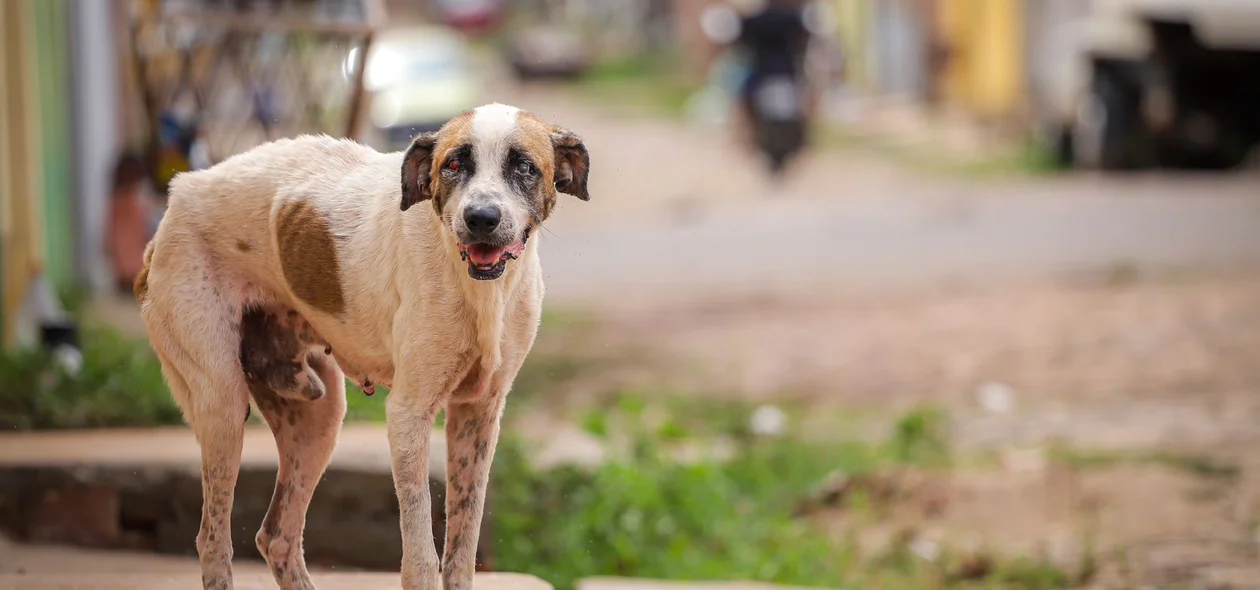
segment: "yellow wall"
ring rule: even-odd
[[[947,100],[979,115],[997,117],[1015,115],[1022,106],[1025,89],[1023,38],[1024,9],[1022,0],[938,0],[938,16],[941,35],[950,49],[950,57],[944,75],[945,96]]]
[[[38,84],[31,66],[33,59],[33,0],[2,0],[0,4],[0,219],[0,264],[3,268],[3,298],[0,302],[0,318],[3,322],[3,343],[6,348],[13,343],[13,314],[29,286],[33,270],[42,264],[42,218],[38,196],[42,194],[40,138],[37,125],[39,112],[35,94]]]
[[[845,61],[846,82],[860,87],[873,88],[877,81],[870,65],[873,57],[871,53],[869,0],[831,0],[836,13],[837,29],[836,33],[846,56]]]

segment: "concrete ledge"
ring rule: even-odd
[[[191,431],[185,427],[135,430],[102,430],[0,434],[0,530],[21,542],[157,552],[163,554],[194,555],[201,508],[200,452]],[[383,426],[375,425],[348,425],[343,431],[329,469],[317,489],[307,519],[305,550],[309,564],[395,572],[401,562],[399,512],[391,474],[388,443]],[[274,486],[278,459],[271,433],[265,426],[248,427],[232,515],[235,555],[258,560],[253,538],[266,512]],[[445,527],[444,440],[439,431],[433,437],[430,482],[433,500],[435,539],[441,552]],[[483,532],[478,563],[493,566],[487,551],[492,535]]]
[[[0,575],[0,588],[15,590],[169,590],[175,588],[201,588],[201,580],[199,574],[120,574],[108,575],[64,574],[60,575]],[[401,587],[399,574],[313,574],[314,581],[321,590],[397,590]],[[552,586],[532,576],[508,574],[478,574],[475,584],[476,590],[552,590]],[[263,574],[236,575],[235,590],[274,590],[277,584],[269,575]]]
[[[687,582],[639,579],[605,578],[587,578],[578,582],[576,590],[824,590],[817,588],[808,588],[777,586],[769,584],[748,582]]]

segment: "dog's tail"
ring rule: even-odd
[[[148,289],[148,279],[151,262],[155,247],[154,245],[156,240],[150,240],[143,253],[143,258],[142,267],[135,278],[133,285],[133,291],[138,302],[143,303]]]

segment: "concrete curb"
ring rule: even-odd
[[[169,590],[175,588],[201,588],[201,580],[198,574],[121,574],[111,575],[63,574],[59,575],[0,575],[0,588],[8,590]],[[313,574],[313,580],[321,590],[397,590],[401,587],[399,574]],[[552,590],[552,586],[533,576],[510,574],[478,574],[475,584],[476,590]],[[269,574],[236,575],[235,590],[275,590],[276,584]]]

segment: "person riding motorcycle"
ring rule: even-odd
[[[743,72],[730,88],[735,108],[736,128],[746,144],[763,151],[769,147],[759,140],[758,129],[766,117],[790,117],[796,120],[798,140],[788,140],[793,144],[804,141],[816,101],[815,69],[807,66],[823,63],[813,59],[824,55],[828,39],[826,5],[816,0],[731,0],[729,4],[714,7],[702,15],[702,27],[709,38],[729,50],[722,61],[737,67]],[[785,84],[791,87],[787,98],[780,92]],[[773,168],[782,168],[780,156]]]
[[[732,45],[743,50],[748,62],[748,74],[740,89],[739,98],[740,109],[746,122],[756,118],[755,104],[756,92],[765,79],[773,77],[784,77],[798,83],[804,78],[805,58],[812,35],[805,18],[806,0],[768,0],[759,8],[741,15],[739,32]]]

